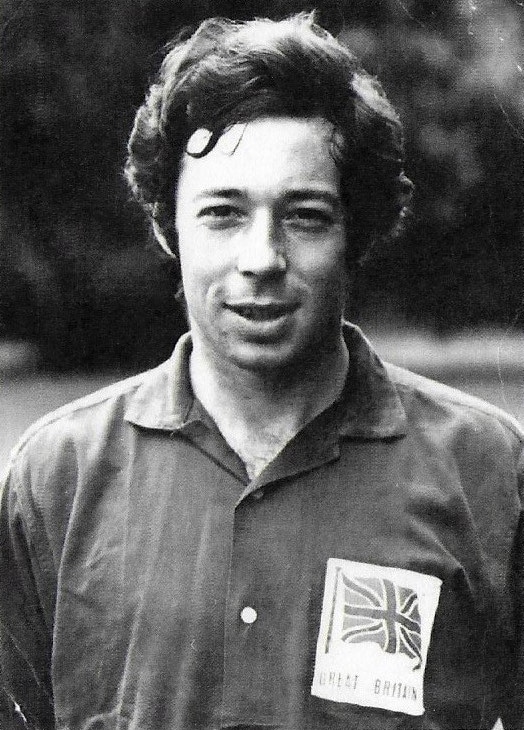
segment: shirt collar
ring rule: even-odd
[[[407,431],[407,417],[397,389],[388,372],[387,366],[381,360],[359,328],[346,322],[343,329],[344,338],[350,355],[349,367],[345,385],[338,402],[340,411],[339,432],[342,436],[359,438],[382,439],[405,435]]]
[[[125,413],[125,419],[136,425],[148,428],[173,431],[179,429],[188,423],[195,409],[195,399],[190,385],[189,368],[189,358],[192,346],[190,333],[186,333],[180,337],[170,359],[158,367],[146,373],[142,383],[132,397]]]
[[[345,323],[343,332],[350,356],[350,364],[345,386],[335,407],[338,431],[342,437],[381,439],[406,435],[406,415],[396,388],[388,373],[387,369],[357,326]],[[190,333],[186,333],[179,340],[170,359],[145,375],[144,380],[132,397],[125,415],[126,420],[144,428],[174,431],[182,429],[197,421],[207,421],[209,417],[192,392],[189,375],[189,357],[192,345]]]

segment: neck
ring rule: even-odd
[[[336,400],[342,390],[347,372],[349,356],[341,334],[339,339],[333,348],[323,351],[319,348],[316,358],[308,358],[291,366],[264,371],[247,370],[229,363],[217,363],[196,340],[193,344],[190,365],[191,381],[195,394],[213,418],[228,441],[227,433],[233,428],[248,433],[258,433],[268,428],[273,432],[280,427],[288,434],[295,433]]]

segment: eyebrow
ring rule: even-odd
[[[320,200],[336,207],[340,207],[341,203],[339,195],[326,190],[319,190],[315,188],[297,188],[299,189],[286,191],[283,196],[284,202],[293,202],[308,199]],[[245,191],[235,188],[209,188],[200,192],[195,196],[195,200],[213,197],[231,199],[245,197]]]
[[[284,195],[284,199],[289,202],[300,201],[300,200],[309,199],[320,200],[336,207],[340,206],[341,202],[340,197],[338,194],[330,192],[326,190],[320,190],[313,188],[303,188],[289,191]]]
[[[215,197],[226,198],[235,198],[242,197],[243,193],[240,189],[228,188],[209,188],[211,189],[206,189],[200,192],[195,196],[195,200],[199,200],[203,198]]]

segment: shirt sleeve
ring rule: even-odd
[[[515,620],[516,632],[514,646],[514,652],[506,672],[507,683],[506,681],[507,694],[501,716],[504,730],[524,730],[524,724],[524,449],[521,453],[518,468],[520,508],[520,519],[514,546],[513,563],[510,569],[510,583],[514,591]]]
[[[41,581],[35,538],[28,526],[31,522],[23,512],[15,478],[12,471],[1,487],[0,518],[0,677],[3,699],[0,708],[8,717],[12,727],[20,727],[20,719],[24,718],[27,727],[39,730],[51,730],[55,727],[50,672],[51,661],[52,629],[45,617],[38,586]]]
[[[0,689],[0,727],[3,730],[27,730],[28,725],[22,714],[17,708],[15,704],[7,694],[1,684]]]

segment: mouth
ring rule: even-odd
[[[276,320],[289,314],[297,308],[295,304],[275,302],[269,303],[249,303],[227,304],[227,308],[245,319],[257,322],[271,321]]]

